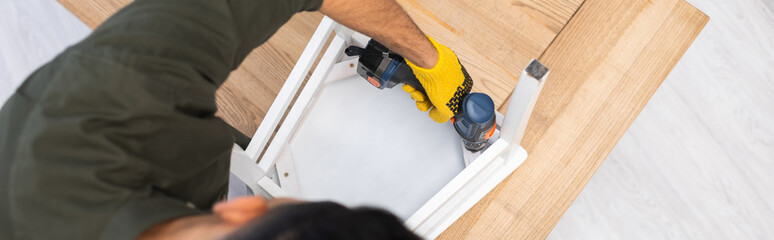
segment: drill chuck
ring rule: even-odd
[[[463,100],[461,104],[461,110],[453,119],[453,124],[455,129],[462,138],[465,148],[472,152],[476,152],[482,150],[486,145],[487,140],[494,134],[496,126],[495,113],[493,100],[487,95],[482,93],[469,93]]]

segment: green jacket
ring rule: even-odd
[[[204,213],[226,193],[230,151],[234,141],[228,125],[216,116],[215,91],[251,51],[266,40],[296,12],[317,10],[322,0],[137,0],[117,13],[81,42],[71,47],[32,74],[5,104],[0,112],[0,239],[132,239],[147,228],[159,222],[186,215]]]

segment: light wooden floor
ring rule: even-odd
[[[724,1],[720,0],[692,0],[694,4],[711,17],[710,22],[581,194],[562,219],[549,237],[555,239],[612,239],[627,238],[652,239],[657,238],[724,239],[774,238],[774,185],[774,127],[770,124],[774,118],[774,39],[774,4],[769,0]],[[0,101],[4,101],[13,90],[28,74],[66,47],[88,34],[89,29],[56,2],[47,0],[13,1],[0,1]]]

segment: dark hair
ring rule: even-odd
[[[312,202],[314,203],[293,204],[272,209],[263,216],[247,224],[226,238],[232,240],[267,240],[271,239],[284,240],[339,239],[343,240],[354,239],[371,239],[375,240],[384,239],[422,239],[406,228],[396,216],[384,210],[365,207],[350,209],[334,202]]]

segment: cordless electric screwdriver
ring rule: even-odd
[[[350,46],[344,51],[347,56],[359,56],[357,73],[366,79],[370,84],[379,89],[392,88],[399,84],[407,84],[426,95],[426,91],[417,79],[411,69],[406,63],[403,57],[393,52],[378,42],[372,39],[368,43],[365,48]],[[454,127],[463,140],[465,148],[473,153],[482,150],[486,145],[487,140],[492,136],[495,131],[496,125],[494,105],[493,100],[485,93],[470,93],[464,97],[460,104],[460,110],[451,120]]]

